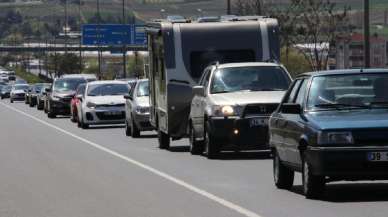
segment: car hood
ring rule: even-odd
[[[330,111],[322,111],[310,112],[305,115],[308,120],[317,128],[323,130],[334,129],[350,129],[373,128],[388,128],[388,109],[370,109],[366,110],[352,110]]]
[[[15,94],[26,93],[24,90],[13,90],[12,93]]]
[[[143,96],[145,97],[137,97],[136,100],[137,105],[143,107],[149,107],[150,105],[149,101],[149,97],[147,96]]]
[[[209,96],[211,101],[216,105],[234,105],[257,104],[265,104],[280,103],[285,93],[285,91],[256,91],[254,92],[239,92],[225,93],[213,94]]]
[[[86,101],[94,103],[98,105],[105,104],[113,104],[111,105],[119,104],[123,104],[125,103],[125,99],[124,99],[123,95],[119,95],[115,96],[88,96]]]
[[[58,97],[71,97],[75,95],[75,91],[54,91],[53,94]]]

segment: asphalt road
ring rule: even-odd
[[[48,119],[44,113],[30,108],[23,103],[9,104],[9,100],[2,100],[0,106],[0,217],[112,217],[237,217],[241,216],[260,217],[288,217],[292,216],[337,217],[384,217],[388,215],[388,182],[348,183],[337,183],[329,184],[327,193],[323,200],[306,200],[301,193],[300,175],[297,175],[295,185],[292,191],[277,190],[273,185],[272,174],[272,161],[259,153],[225,153],[220,160],[208,160],[202,156],[192,156],[188,153],[187,140],[173,141],[171,151],[162,151],[158,149],[155,134],[150,133],[140,139],[132,139],[125,136],[123,127],[103,127],[81,130],[67,118]]]

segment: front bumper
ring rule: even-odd
[[[13,94],[9,97],[13,100],[24,101],[25,99],[25,94]]]
[[[388,146],[368,146],[366,147],[309,147],[306,151],[306,155],[307,161],[312,165],[312,171],[314,175],[328,176],[334,180],[371,180],[388,179],[388,162],[374,162],[368,160],[368,152],[388,152]]]
[[[54,100],[50,100],[50,106],[52,110],[55,114],[64,115],[69,115],[70,113],[70,102],[59,100],[58,101]]]
[[[84,108],[83,119],[84,123],[92,125],[111,124],[124,124],[125,122],[125,107],[121,106],[121,107],[98,108],[94,109],[86,108]]]
[[[135,113],[133,116],[133,118],[136,124],[139,129],[139,130],[144,131],[150,131],[154,130],[154,127],[151,125],[150,120],[150,114],[139,114]]]
[[[210,133],[213,137],[217,144],[221,144],[226,148],[230,147],[233,148],[238,148],[244,150],[269,150],[268,123],[269,116],[261,116],[259,117],[245,117],[247,118],[231,117],[226,118],[224,117],[213,117],[209,119],[209,123]]]

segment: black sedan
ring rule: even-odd
[[[388,70],[380,69],[369,69],[367,70],[349,70],[316,72],[304,74],[297,78],[291,86],[283,101],[270,119],[270,143],[274,157],[273,165],[274,171],[274,180],[277,187],[283,189],[290,189],[293,184],[295,171],[302,172],[303,190],[306,198],[319,198],[324,192],[326,183],[333,181],[382,180],[388,179]]]

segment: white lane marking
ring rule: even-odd
[[[258,214],[220,197],[194,186],[184,181],[174,177],[168,174],[158,170],[152,167],[130,158],[96,143],[90,141],[74,134],[54,125],[40,119],[36,117],[6,104],[0,101],[0,103],[4,106],[12,110],[30,118],[65,134],[81,141],[95,148],[112,155],[139,167],[140,167],[152,173],[168,180],[191,191],[203,196],[222,205],[243,215],[249,217],[263,217]]]

